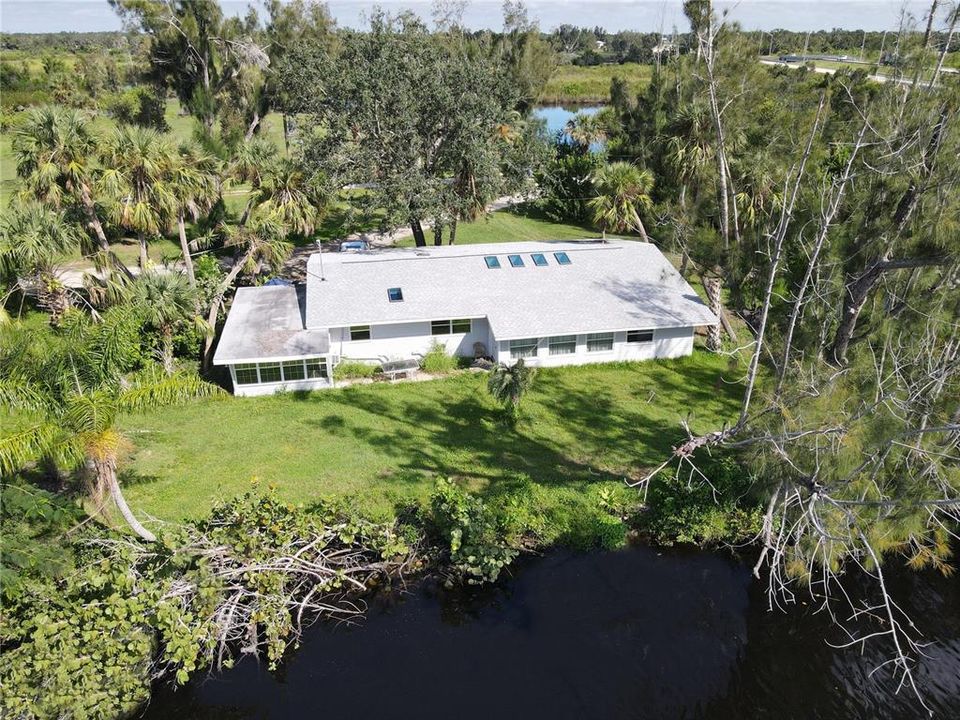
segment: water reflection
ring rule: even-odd
[[[534,109],[533,114],[534,118],[545,120],[547,133],[551,137],[566,127],[568,121],[578,113],[593,115],[601,110],[603,106],[568,106],[554,105],[552,106],[540,106]],[[590,145],[590,151],[599,152],[603,147],[603,142],[595,142]]]
[[[745,566],[718,554],[637,548],[625,552],[582,555],[556,554],[526,562],[508,582],[472,593],[449,593],[429,584],[375,600],[367,619],[354,627],[315,626],[281,671],[272,675],[250,658],[239,663],[235,670],[178,691],[159,691],[147,717],[313,718],[321,716],[416,718],[757,718],[917,717],[919,706],[905,695],[893,700],[874,682],[864,679],[881,655],[877,646],[866,656],[833,650],[823,641],[830,623],[807,607],[788,615],[767,613],[762,591]],[[960,699],[960,600],[957,583],[906,574],[895,583],[916,608],[924,608],[923,628],[931,639],[940,639],[934,663],[927,662],[919,673],[935,706],[944,713]]]

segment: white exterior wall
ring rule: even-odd
[[[527,364],[540,367],[546,367],[622,361],[638,361],[659,358],[674,358],[689,355],[693,352],[694,327],[689,327],[655,329],[653,341],[644,343],[626,343],[626,331],[614,332],[614,342],[612,351],[587,352],[587,334],[577,334],[577,348],[575,353],[562,355],[550,355],[547,337],[538,339],[537,356],[524,358]],[[510,341],[500,341],[497,345],[497,360],[509,363],[515,360],[510,354]]]
[[[370,325],[371,339],[351,341],[349,327],[330,329],[331,352],[345,359],[366,360],[379,360],[402,359],[421,356],[427,353],[435,342],[443,344],[449,354],[466,357],[474,357],[474,343],[481,341],[491,353],[489,325],[485,318],[473,318],[470,333],[431,335],[431,322],[420,322]]]
[[[284,382],[241,385],[234,384],[233,394],[237,396],[250,397],[268,395],[285,391],[312,391],[332,387],[332,383],[326,379],[318,378],[306,380]]]

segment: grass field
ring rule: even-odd
[[[650,66],[633,63],[626,63],[622,65],[581,66],[569,65],[558,66],[553,75],[547,83],[539,101],[544,104],[570,102],[575,103],[586,103],[609,102],[610,82],[615,75],[626,80],[632,93],[636,93],[648,84],[652,71]]]
[[[515,429],[505,425],[485,386],[485,375],[466,372],[449,378],[416,383],[362,385],[307,394],[208,401],[125,418],[125,426],[136,447],[120,472],[129,502],[137,510],[169,521],[203,515],[214,502],[248,490],[253,479],[274,485],[282,498],[307,503],[324,497],[349,498],[356,508],[376,516],[390,516],[398,504],[427,498],[437,476],[454,478],[487,497],[506,492],[518,477],[527,476],[541,488],[547,505],[557,507],[599,491],[599,487],[622,488],[624,478],[639,476],[644,469],[659,464],[683,435],[679,420],[688,417],[694,431],[709,429],[732,417],[741,390],[726,358],[698,351],[692,357],[669,361],[543,369],[524,405],[524,417]]]
[[[593,227],[554,222],[527,206],[523,205],[491,213],[472,222],[459,224],[455,244],[469,244],[518,241],[564,240],[600,237],[600,233]],[[415,243],[410,236],[400,241],[399,246],[411,246]],[[428,243],[432,242],[432,233],[427,231]]]

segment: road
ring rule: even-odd
[[[895,82],[908,85],[913,84],[912,80],[905,78],[896,78],[881,74],[872,74],[868,76],[870,79],[880,83]],[[791,63],[775,60],[761,59],[759,63],[770,66],[783,66],[796,69],[807,66],[803,63]],[[816,73],[833,75],[837,72],[837,68],[815,67],[811,68]],[[919,81],[920,87],[930,87],[929,81]]]

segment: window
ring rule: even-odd
[[[522,257],[519,255],[508,255],[509,264],[513,267],[524,267],[524,263]]]
[[[350,337],[351,341],[370,340],[371,336],[370,325],[366,325],[364,326],[350,326]]]
[[[306,365],[307,379],[327,378],[327,369],[326,360],[317,358],[306,360]]]
[[[282,365],[283,381],[290,381],[303,380],[305,376],[304,367],[304,363],[300,360],[283,362]]]
[[[548,341],[549,355],[564,355],[576,353],[576,335],[567,335],[565,336],[558,336],[550,337]]]
[[[496,256],[485,256],[485,262],[488,269],[497,269],[501,268],[499,260]]]
[[[559,265],[571,265],[571,260],[566,252],[555,252],[554,256],[556,260]]]
[[[645,343],[653,341],[654,333],[652,330],[632,330],[627,332],[627,343]]]
[[[257,367],[256,363],[245,363],[234,365],[235,378],[238,385],[258,384],[258,380]]]
[[[271,362],[267,363],[259,363],[260,381],[262,383],[267,383],[280,382],[282,378],[280,364],[279,362]]]
[[[397,287],[398,288],[389,288],[387,292],[388,292],[388,298],[390,302],[403,302],[403,294],[401,288]]]
[[[596,333],[587,335],[587,352],[600,352],[613,350],[614,338],[614,333]]]
[[[536,357],[538,340],[535,337],[530,339],[519,339],[510,341],[510,353],[513,358],[517,358]]]
[[[540,253],[530,255],[535,266],[542,267],[548,265],[548,262],[544,254]]]
[[[455,319],[451,320],[439,320],[431,322],[431,335],[464,334],[471,332],[472,327],[472,323],[470,319]]]

